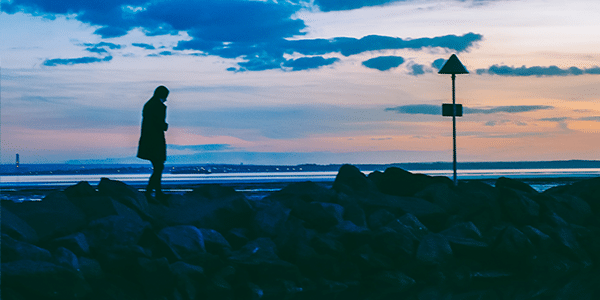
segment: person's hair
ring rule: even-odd
[[[154,97],[157,97],[161,99],[165,99],[168,95],[169,94],[169,90],[164,86],[160,86],[156,88],[154,92]]]

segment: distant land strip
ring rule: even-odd
[[[18,167],[13,164],[1,164],[0,169],[0,175],[58,175],[81,174],[128,174],[151,173],[151,166],[143,164],[22,164]],[[164,173],[180,174],[237,173],[262,172],[297,172],[338,171],[342,164],[330,164],[326,165],[312,164],[288,165],[258,165],[236,164],[167,164]],[[600,168],[600,160],[563,160],[559,161],[525,161],[503,162],[458,162],[458,169],[480,170],[485,169],[565,169]],[[376,164],[353,164],[362,171],[384,170],[391,167],[398,167],[409,171],[428,170],[445,170],[452,169],[452,162],[414,162],[410,163]]]

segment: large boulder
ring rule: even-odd
[[[178,260],[182,260],[188,262],[194,261],[198,256],[206,252],[205,244],[202,232],[194,226],[188,225],[180,225],[164,228],[158,233],[158,238],[171,250],[174,257]]]
[[[266,200],[253,203],[254,213],[253,221],[251,227],[256,235],[272,237],[281,232],[281,228],[288,218],[290,214],[291,210],[277,201],[269,201],[269,199],[264,199]]]
[[[132,209],[140,215],[145,220],[151,220],[150,212],[147,198],[136,189],[122,182],[108,179],[109,178],[102,178],[97,188],[100,195],[106,195]]]
[[[216,185],[203,185],[184,195],[188,199],[179,206],[172,208],[166,208],[162,213],[161,219],[169,226],[178,225],[193,225],[199,228],[204,228],[213,229],[223,233],[233,228],[240,227],[247,228],[253,216],[253,210],[249,202],[243,194],[237,192],[231,188],[223,187]]]
[[[2,281],[3,287],[11,287],[24,295],[29,299],[83,299],[91,292],[91,288],[80,273],[70,268],[57,265],[53,263],[44,261],[19,260],[17,261],[2,263]]]
[[[521,181],[514,179],[503,177],[501,177],[496,180],[495,187],[498,188],[507,188],[520,191],[529,194],[537,194],[538,192],[530,186],[527,184]]]
[[[2,233],[10,236],[18,240],[19,240],[34,244],[38,242],[38,236],[36,231],[24,221],[4,207],[4,203],[0,208],[1,210],[1,223]],[[3,201],[7,203],[9,202]]]
[[[417,261],[426,266],[441,266],[446,265],[450,263],[453,256],[453,252],[448,240],[445,236],[439,234],[435,234],[431,233],[422,238],[417,249],[416,256]]]
[[[528,225],[535,224],[538,222],[540,214],[540,205],[531,199],[529,194],[526,193],[519,190],[514,190],[509,188],[499,187],[499,201],[504,213],[511,221],[517,225]]]
[[[422,174],[415,174],[396,167],[389,167],[380,175],[376,175],[376,173],[369,177],[374,181],[379,191],[389,195],[402,196],[411,196],[427,187],[429,184],[440,183],[448,185],[452,183],[448,178],[440,177],[433,177]]]
[[[339,193],[343,193],[349,195],[355,195],[363,197],[369,197],[370,194],[378,192],[377,188],[373,182],[366,177],[357,167],[350,165],[345,165],[341,166],[333,184],[332,188]]]
[[[291,183],[279,191],[275,192],[269,196],[278,199],[283,199],[293,197],[298,197],[302,200],[306,202],[311,202],[315,201],[322,202],[330,202],[334,201],[335,194],[332,190],[325,187],[317,183],[309,181],[304,182]]]
[[[52,257],[51,253],[47,250],[34,245],[30,244],[26,242],[16,240],[7,235],[2,234],[2,238],[1,243],[2,247],[1,256],[1,262],[8,262],[21,260],[44,261],[51,261]]]
[[[560,186],[549,189],[544,192],[544,194],[566,194],[576,196],[582,199],[588,203],[592,209],[596,214],[600,213],[600,177],[584,180],[568,185]]]
[[[7,209],[31,227],[36,233],[40,241],[44,241],[76,232],[86,224],[86,218],[82,211],[68,200],[67,196],[61,192],[52,192],[45,197],[42,201],[27,201],[19,203],[15,203],[10,201],[3,201],[2,205],[3,209]],[[23,224],[16,224],[8,228],[13,227],[13,234],[20,235],[25,239],[31,240],[35,238]],[[7,214],[9,218],[12,216]]]

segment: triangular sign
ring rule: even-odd
[[[459,60],[455,54],[452,54],[451,57],[450,57],[439,71],[438,74],[467,74],[469,73],[463,65]]]

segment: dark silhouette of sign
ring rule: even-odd
[[[455,82],[456,74],[468,74],[468,72],[459,60],[455,54],[452,54],[450,58],[446,62],[439,71],[438,74],[451,74],[452,84],[452,104],[443,104],[442,109],[442,116],[452,116],[453,120],[453,173],[454,177],[453,179],[455,187],[457,184],[457,175],[456,142],[456,116],[462,116],[462,105],[458,104],[458,106],[455,101]]]

